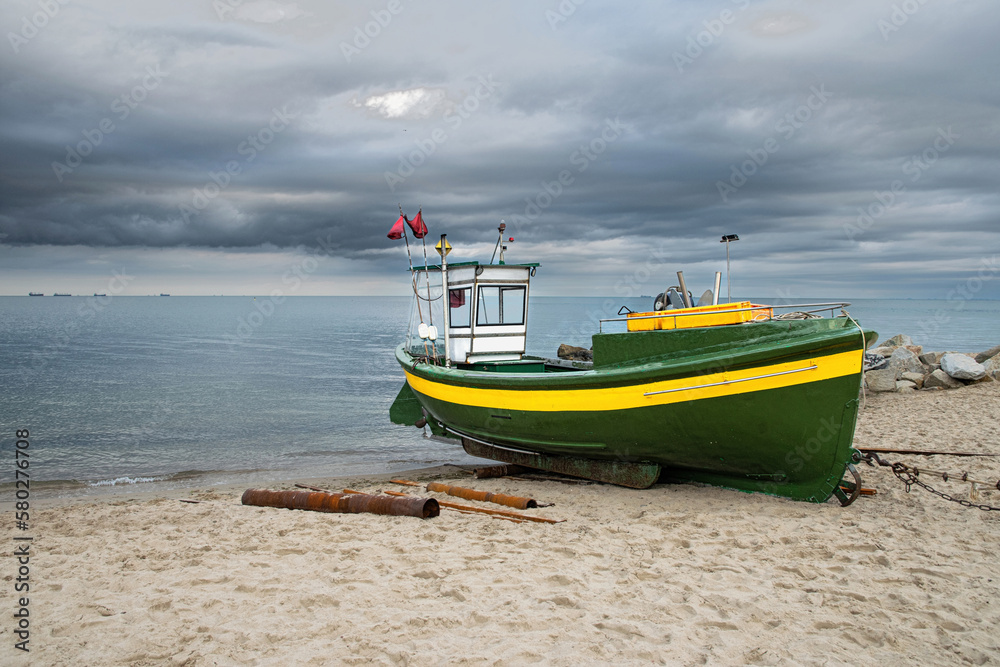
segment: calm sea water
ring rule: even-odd
[[[38,494],[75,495],[113,491],[244,482],[250,484],[299,478],[394,471],[429,465],[474,462],[458,446],[423,437],[417,429],[390,424],[387,412],[403,381],[392,352],[404,335],[410,306],[408,297],[289,297],[277,305],[262,297],[160,297],[60,298],[0,297],[0,439],[6,452],[17,428],[31,430],[31,478]],[[904,331],[929,350],[979,351],[1000,343],[1000,301],[950,302],[893,300],[858,300],[848,309],[855,318],[885,338]],[[534,297],[529,312],[529,353],[551,357],[562,342],[588,347],[600,319],[614,317],[620,306],[647,311],[650,299]]]

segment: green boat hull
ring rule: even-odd
[[[631,462],[660,465],[665,480],[692,481],[822,503],[835,493],[852,458],[864,346],[860,329],[843,319],[769,322],[681,331],[594,335],[594,369],[565,371],[547,367],[539,360],[504,365],[503,372],[483,367],[449,368],[418,362],[401,346],[395,351],[413,395],[433,428],[502,447],[595,462]]]

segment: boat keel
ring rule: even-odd
[[[481,458],[485,458],[566,475],[638,489],[650,488],[660,476],[661,468],[660,464],[622,461],[605,461],[563,456],[541,454],[508,448],[461,436],[462,446],[468,454]]]

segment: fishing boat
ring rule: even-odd
[[[434,434],[456,439],[473,456],[642,489],[660,481],[695,482],[821,503],[835,496],[846,506],[859,495],[861,480],[853,464],[860,459],[852,444],[859,404],[865,348],[878,337],[846,314],[847,302],[774,306],[747,302],[719,303],[719,272],[714,293],[706,292],[696,306],[679,271],[678,284],[657,297],[650,312],[619,311],[619,316],[601,320],[592,338],[593,362],[574,362],[525,354],[531,281],[540,266],[532,263],[506,264],[501,248],[500,262],[447,264],[447,239],[441,236],[441,264],[410,267],[415,302],[407,338],[394,351],[407,380],[389,412],[393,422],[428,427]]]

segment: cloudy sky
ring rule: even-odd
[[[405,246],[385,238],[401,207],[412,217],[421,206],[433,239],[445,232],[455,248],[450,260],[489,259],[501,219],[507,222],[508,261],[540,261],[537,294],[625,296],[657,293],[683,268],[689,287],[699,295],[726,262],[722,234],[739,234],[732,251],[734,294],[768,297],[907,297],[943,299],[960,287],[972,298],[1000,298],[1000,50],[1000,4],[992,0],[751,0],[620,2],[585,0],[489,2],[270,0],[1,0],[0,9],[0,294],[107,292],[117,273],[129,276],[123,294],[406,294]]]

